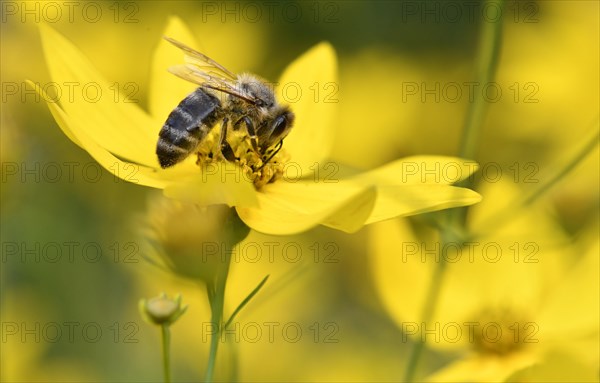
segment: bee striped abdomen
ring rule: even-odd
[[[180,102],[180,103],[169,115],[159,134],[159,139],[157,145],[156,152],[160,164],[162,168],[167,168],[181,161],[191,154],[202,140],[207,135],[218,119],[218,111],[221,105],[219,100],[202,88],[197,89]]]

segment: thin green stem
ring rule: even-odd
[[[230,346],[231,354],[231,366],[232,364],[230,379],[229,377],[229,381],[233,383],[239,381],[239,346],[238,342],[231,342],[231,348]]]
[[[225,251],[222,255],[221,262],[218,266],[212,279],[208,281],[204,281],[210,305],[211,313],[211,323],[212,329],[207,366],[205,373],[205,382],[209,383],[213,381],[217,357],[217,353],[224,329],[223,316],[226,285],[231,261],[231,252]],[[249,234],[250,228],[241,221],[235,209],[229,207],[215,205],[213,209],[228,209],[228,213],[223,223],[222,239],[232,248]]]
[[[500,17],[494,21],[485,20],[482,27],[475,65],[476,69],[476,82],[480,85],[489,83],[494,79],[499,57],[502,26],[502,21]],[[479,97],[473,100],[467,111],[459,148],[459,156],[468,159],[475,159],[482,127],[487,109],[487,103],[483,98]],[[421,315],[421,321],[426,325],[433,318],[439,297],[446,268],[446,261],[445,246],[441,246],[440,257],[436,266],[427,294],[425,303]],[[440,239],[443,244],[452,243],[463,243],[465,239],[465,229],[467,208],[458,208],[449,210],[446,216],[447,221],[440,231]],[[426,343],[422,340],[415,343],[406,369],[405,382],[410,382],[414,380],[417,368]],[[503,0],[486,0],[485,8],[503,10]],[[465,187],[472,187],[472,179],[468,178],[457,185]]]
[[[225,324],[224,327],[225,331],[228,328],[235,318],[237,314],[241,311],[252,298],[256,295],[266,282],[269,277],[269,275],[267,275],[253,290],[239,305],[234,311],[231,315],[230,317]]]
[[[571,158],[566,161],[563,165],[553,166],[552,169],[559,168],[556,172],[542,182],[534,189],[522,198],[515,201],[498,215],[491,217],[486,221],[479,225],[480,229],[471,236],[474,238],[481,237],[487,232],[493,231],[501,227],[511,218],[535,202],[572,172],[600,143],[599,138],[600,121],[596,120],[589,136]]]
[[[440,233],[440,257],[436,260],[436,264],[428,290],[424,306],[421,313],[421,323],[426,326],[432,319],[434,315],[437,302],[439,298],[447,264],[447,252],[450,247],[445,245],[452,243],[453,244],[465,242],[462,238],[458,236],[454,230],[442,229]],[[409,359],[405,375],[404,382],[413,382],[417,367],[426,342],[422,339],[416,342]]]
[[[557,172],[545,182],[535,189],[520,202],[521,207],[527,206],[533,203],[554,186],[558,183],[576,167],[595,149],[599,142],[598,133],[598,127],[596,126],[592,135],[579,151]]]
[[[501,37],[502,23],[501,18],[493,22],[485,19],[479,42],[476,66],[476,80],[478,85],[481,86],[494,80],[501,46],[500,41]],[[477,97],[470,103],[462,133],[461,141],[459,149],[459,156],[469,159],[475,159],[482,124],[487,110],[487,102],[481,97]],[[502,9],[503,4],[503,0],[488,0],[484,5],[484,9]]]
[[[484,20],[480,38],[475,66],[476,77],[476,83],[480,86],[490,83],[494,80],[500,54],[502,31],[502,21],[500,18],[495,21]],[[461,136],[458,155],[462,158],[471,159],[475,159],[477,155],[476,151],[479,146],[480,137],[482,128],[488,107],[488,102],[482,97],[477,97],[469,104]],[[467,208],[451,209],[449,218],[451,223],[459,223],[464,226],[466,219]],[[482,9],[503,9],[504,0],[487,0]],[[473,177],[469,177],[457,185],[468,188],[473,188]]]
[[[171,383],[170,366],[170,332],[169,325],[170,324],[166,323],[161,326],[162,334],[163,361],[164,381],[166,383]]]
[[[224,297],[229,265],[229,258],[226,265],[220,271],[212,282],[207,285],[207,289],[211,310],[211,323],[212,329],[208,361],[205,378],[205,382],[209,383],[213,381],[214,373],[216,362],[218,347],[220,341],[223,325]]]
[[[437,301],[441,290],[442,280],[446,266],[445,257],[442,257],[437,264],[429,286],[424,307],[422,311],[421,320],[422,323],[428,323],[432,319]],[[411,353],[408,363],[404,379],[405,382],[412,382],[414,379],[417,367],[425,345],[424,340],[418,340],[415,344]]]

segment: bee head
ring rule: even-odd
[[[258,138],[260,145],[264,150],[278,144],[287,136],[291,129],[295,118],[294,114],[290,111],[288,107],[282,106],[278,106],[276,110],[273,114],[274,118],[265,121],[263,127],[262,125],[258,132]]]

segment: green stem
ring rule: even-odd
[[[209,383],[213,381],[215,367],[216,363],[217,353],[223,327],[223,320],[224,302],[225,290],[229,267],[230,259],[230,255],[227,255],[227,259],[218,272],[214,280],[207,284],[207,291],[211,309],[211,324],[214,331],[212,332],[210,345],[208,361],[205,378],[205,382]]]
[[[502,21],[491,22],[486,20],[483,25],[479,42],[477,59],[476,64],[476,80],[478,85],[481,86],[494,80],[501,46],[500,42],[502,26]],[[487,102],[481,97],[477,97],[469,104],[469,108],[466,118],[462,134],[459,152],[459,156],[469,159],[475,159],[481,128],[487,109]],[[498,9],[503,9],[503,0],[487,0],[483,7],[485,9],[493,8]]]
[[[599,142],[598,137],[598,127],[595,127],[592,136],[588,140],[572,159],[571,159],[557,172],[544,183],[534,190],[521,201],[520,205],[523,207],[527,206],[534,202],[554,186],[573,170],[577,166],[595,149]]]
[[[232,255],[230,251],[224,251],[219,265],[213,278],[209,281],[205,281],[207,293],[211,311],[211,323],[213,331],[211,337],[209,349],[209,353],[205,375],[205,382],[209,383],[213,381],[219,343],[224,330],[223,317],[226,284]],[[246,238],[251,229],[241,221],[235,209],[226,206],[214,205],[213,209],[228,209],[228,213],[223,224],[222,239],[232,248],[237,244]]]
[[[440,251],[440,257],[437,262],[428,290],[424,306],[421,315],[421,323],[425,326],[432,320],[440,293],[447,264],[446,262],[447,256],[447,252],[450,247],[445,245],[452,243],[453,244],[465,242],[462,238],[458,236],[456,232],[450,229],[442,229],[440,233],[440,240],[441,244]],[[415,376],[416,370],[425,345],[425,340],[422,339],[415,344],[408,362],[404,381],[408,383],[413,381]]]
[[[231,364],[232,366],[231,373],[229,381],[233,383],[234,382],[239,382],[239,346],[238,342],[232,342],[231,345]]]
[[[476,79],[476,83],[480,86],[490,83],[494,80],[500,54],[502,31],[502,19],[493,22],[489,21],[484,21],[479,42],[478,51],[475,65]],[[477,156],[476,151],[479,146],[479,141],[482,128],[488,107],[488,102],[482,97],[475,97],[469,105],[466,116],[459,147],[459,157],[469,159],[475,159]],[[464,226],[466,219],[467,208],[459,208],[451,210],[450,215],[450,223],[459,223]],[[503,9],[504,0],[487,0],[482,9]],[[473,188],[473,177],[469,177],[456,185],[462,187]]]
[[[479,85],[490,83],[494,79],[499,57],[502,26],[502,19],[494,21],[484,21],[478,46],[476,62],[476,80]],[[469,106],[461,138],[459,150],[459,156],[468,159],[475,159],[481,131],[488,105],[483,98],[477,96]],[[436,266],[427,294],[425,303],[421,315],[421,321],[426,325],[433,317],[441,289],[443,278],[446,268],[446,255],[444,249],[448,246],[442,246],[440,253],[441,257]],[[440,231],[440,239],[443,244],[452,243],[463,243],[465,229],[467,208],[458,208],[449,210],[446,216],[447,222]],[[408,362],[405,377],[405,382],[412,382],[425,346],[425,342],[421,340],[415,344]],[[486,0],[484,7],[503,9],[503,0]],[[457,185],[464,187],[472,187],[472,178],[470,177]]]
[[[164,381],[166,383],[171,383],[170,370],[170,333],[169,324],[166,323],[161,326],[162,332],[163,359]]]
[[[225,323],[224,328],[226,331],[236,317],[236,316],[246,305],[258,292],[263,286],[266,282],[269,277],[269,275],[267,275],[253,290],[238,306],[231,315],[227,322]]]
[[[473,238],[484,236],[486,232],[497,230],[505,224],[510,218],[514,218],[516,213],[517,214],[536,201],[562,180],[578,166],[599,144],[598,131],[600,127],[597,119],[594,124],[595,125],[591,131],[590,137],[587,137],[580,149],[562,166],[553,166],[552,169],[558,168],[558,170],[521,199],[516,200],[512,205],[502,210],[501,214],[491,217],[480,225],[480,229],[475,233],[471,234]]]
[[[437,264],[428,290],[424,307],[422,311],[421,318],[421,323],[427,323],[431,321],[441,289],[442,281],[446,264],[444,255],[443,255]],[[411,353],[408,363],[404,379],[404,382],[413,382],[417,367],[425,345],[425,341],[419,339],[415,344]]]

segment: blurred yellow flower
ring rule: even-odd
[[[165,69],[181,60],[179,52],[164,41],[160,42],[154,56],[148,113],[112,89],[106,81],[77,48],[50,27],[43,25],[41,29],[42,43],[51,77],[55,82],[93,84],[99,93],[116,97],[75,98],[74,102],[55,103],[45,95],[50,111],[65,134],[114,175],[128,181],[151,187],[163,189],[166,196],[201,205],[224,204],[235,207],[240,218],[253,229],[269,234],[289,234],[303,231],[320,224],[348,232],[356,231],[365,224],[396,217],[476,203],[481,197],[471,190],[449,186],[454,182],[469,176],[476,168],[473,163],[450,157],[417,157],[396,161],[367,173],[343,179],[336,179],[338,168],[335,163],[323,164],[331,151],[337,103],[316,102],[310,97],[300,97],[293,107],[297,122],[285,143],[285,149],[291,155],[294,175],[283,178],[258,190],[230,163],[224,162],[208,171],[201,172],[192,157],[167,170],[161,169],[154,153],[159,130],[169,112],[191,89],[192,85],[172,76]],[[329,43],[320,43],[288,66],[279,82],[278,95],[287,83],[306,89],[315,83],[323,84],[335,82],[337,77],[336,56]],[[164,34],[181,41],[193,41],[192,35],[179,19],[171,18]],[[439,176],[440,172],[448,167],[459,172],[455,178]],[[406,180],[406,170],[415,168],[410,180]],[[324,178],[321,168],[329,169]],[[430,177],[432,169],[439,177]]]
[[[405,222],[392,221],[373,226],[370,244],[373,254],[374,279],[384,307],[403,331],[405,339],[422,340],[431,348],[454,352],[458,359],[425,379],[429,381],[475,381],[480,382],[503,381],[518,371],[544,362],[557,352],[569,354],[592,369],[598,369],[599,285],[598,242],[585,244],[583,251],[577,249],[550,218],[544,207],[536,206],[514,214],[506,226],[492,230],[483,224],[506,209],[505,202],[520,194],[508,181],[481,188],[486,201],[475,207],[469,220],[471,230],[482,229],[485,234],[460,247],[458,243],[439,243],[420,241]],[[446,269],[432,319],[425,322],[421,316],[423,308],[427,303],[427,294],[440,254],[445,257]]]
[[[148,254],[148,260],[162,268],[166,268],[178,275],[197,281],[210,281],[214,279],[220,269],[229,267],[229,261],[225,255],[225,251],[230,251],[249,234],[249,228],[241,222],[233,210],[225,205],[218,205],[202,207],[195,204],[186,203],[161,196],[149,200],[147,216],[141,226],[144,242],[149,245],[144,249],[144,254]]]

